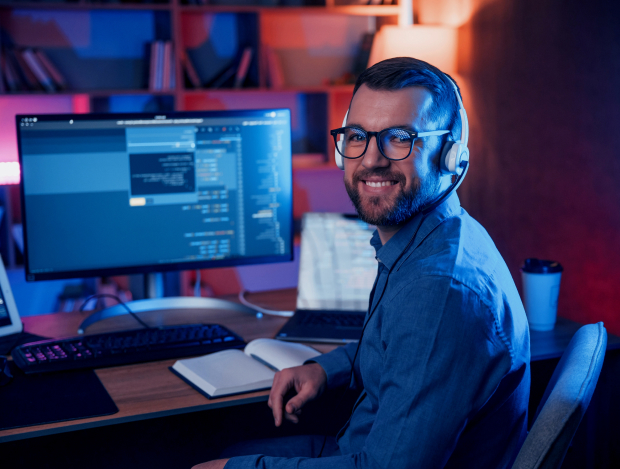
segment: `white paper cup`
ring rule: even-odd
[[[521,270],[522,275],[524,307],[528,318],[530,329],[536,331],[548,331],[553,329],[556,321],[559,292],[562,272],[563,270],[562,266],[556,262],[533,259],[527,259]]]

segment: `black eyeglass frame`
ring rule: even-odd
[[[371,138],[375,137],[379,151],[387,159],[393,161],[401,161],[407,158],[411,155],[416,138],[420,138],[428,136],[437,136],[444,135],[450,132],[449,130],[439,130],[423,132],[419,132],[413,131],[399,127],[390,127],[377,132],[367,131],[359,127],[353,126],[348,126],[330,130],[330,134],[333,136],[336,149],[341,156],[348,159],[357,159],[362,157],[366,153]],[[383,150],[381,142],[380,135],[391,130],[396,130],[407,133],[412,138],[410,148],[408,154],[402,158],[391,158],[387,156]],[[359,156],[355,157],[345,156],[340,150],[338,143],[338,136],[343,134],[348,129],[354,129],[366,134],[366,144],[363,152]]]

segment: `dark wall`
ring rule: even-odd
[[[521,285],[519,268],[526,256],[559,260],[564,266],[559,305],[559,315],[584,323],[604,321],[609,331],[620,335],[620,133],[620,2],[612,0],[499,0],[481,7],[459,32],[459,69],[466,107],[471,117],[471,170],[460,194],[465,208],[487,228],[511,270],[519,289]]]

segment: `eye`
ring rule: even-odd
[[[360,129],[354,128],[347,128],[344,133],[345,137],[345,141],[352,144],[359,143],[364,143],[366,140],[366,136],[365,132]]]
[[[403,145],[410,146],[413,139],[411,135],[402,129],[393,128],[391,129],[387,129],[387,139],[390,144]]]

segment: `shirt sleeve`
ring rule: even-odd
[[[358,343],[349,343],[330,352],[311,359],[306,363],[316,362],[323,368],[327,376],[327,388],[331,389],[350,384],[352,363],[357,349]],[[361,384],[359,369],[359,360],[355,359],[355,383]]]
[[[380,344],[362,344],[361,359],[365,358],[364,347],[368,346],[384,348],[382,369],[364,369],[366,373],[381,372],[379,391],[375,397],[368,396],[364,404],[377,410],[362,451],[341,456],[317,459],[305,458],[280,458],[261,456],[246,456],[230,460],[225,469],[248,468],[281,469],[296,468],[439,468],[444,467],[469,419],[483,406],[511,369],[512,359],[498,322],[490,311],[471,290],[450,277],[430,276],[416,279],[416,291],[426,292],[413,298],[410,291],[403,290],[385,302],[377,321],[382,320],[380,325],[370,323],[368,327],[381,327]],[[343,350],[335,359],[340,363],[352,355]],[[352,427],[355,423],[357,410],[350,421]]]

